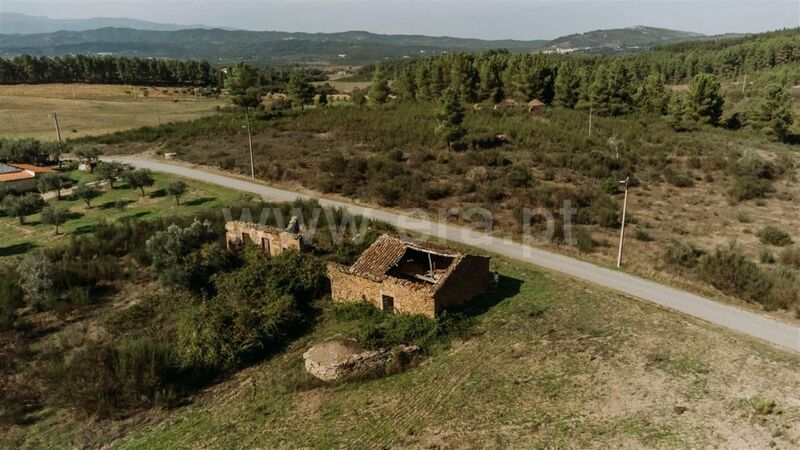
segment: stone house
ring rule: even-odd
[[[328,263],[328,275],[330,282],[333,302],[354,302],[367,301],[383,311],[416,314],[434,317],[450,307],[461,306],[487,291],[490,282],[489,257],[470,254],[442,245],[404,240],[383,234],[349,267],[335,263]]]
[[[275,227],[246,222],[236,221],[230,221],[226,223],[226,239],[228,248],[235,248],[246,244],[257,245],[267,254],[271,256],[277,256],[288,250],[303,251],[305,248],[302,235],[300,232],[297,218],[293,217],[288,227],[284,230]]]

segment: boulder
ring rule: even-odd
[[[420,348],[416,346],[399,345],[391,349],[364,350],[357,341],[347,338],[336,337],[314,346],[303,354],[306,371],[320,380],[331,382],[348,379],[383,375],[395,371],[400,371],[413,362],[420,355]]]

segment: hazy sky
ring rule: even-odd
[[[646,25],[715,34],[734,32],[753,32],[800,26],[800,0],[780,1],[768,0],[662,1],[658,0],[620,1],[588,1],[554,0],[547,1],[467,0],[404,1],[394,0],[329,0],[235,1],[211,0],[202,1],[56,0],[0,0],[0,11],[41,15],[53,18],[126,17],[182,24],[201,24],[259,30],[326,32],[352,30],[362,30],[391,34],[419,34],[485,38],[548,39],[571,33],[596,29]]]

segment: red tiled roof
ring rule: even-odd
[[[34,178],[36,176],[24,170],[20,170],[22,171],[0,174],[0,182],[6,182],[15,181]]]
[[[54,173],[55,170],[45,167],[38,166],[27,164],[8,164],[14,167],[24,170],[28,170],[35,173]]]

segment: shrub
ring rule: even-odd
[[[653,239],[649,233],[645,230],[641,228],[637,227],[635,230],[635,238],[640,241],[644,242],[648,242],[653,241]]]
[[[763,271],[756,264],[745,257],[735,246],[731,245],[727,248],[717,248],[714,253],[702,256],[699,261],[697,269],[698,273],[702,279],[723,292],[750,301],[761,303],[769,296],[772,288],[772,283]]]
[[[667,246],[664,257],[665,262],[669,265],[680,268],[685,268],[690,269],[696,267],[703,252],[695,247],[693,244],[681,242],[673,239]]]
[[[667,169],[664,174],[667,181],[669,183],[676,187],[690,187],[694,186],[694,180],[690,174],[686,172],[673,170],[674,169]]]
[[[762,243],[778,246],[786,246],[792,244],[792,240],[789,234],[778,228],[770,225],[763,228],[756,233],[756,235]]]
[[[619,182],[613,179],[608,178],[602,181],[601,187],[602,191],[610,195],[615,195],[620,192],[619,187]]]
[[[735,180],[733,186],[729,189],[729,194],[735,202],[760,198],[764,198],[766,194],[772,191],[772,184],[767,180],[748,176],[746,177],[740,177]]]
[[[187,287],[191,286],[193,281],[204,278],[205,269],[214,268],[216,263],[223,259],[215,249],[207,247],[203,253],[198,254],[194,253],[205,244],[219,236],[209,221],[203,221],[195,220],[189,227],[183,227],[176,225],[169,226],[166,231],[160,231],[146,241],[146,248],[153,272],[157,275],[160,281],[167,285],[182,285]]]
[[[178,342],[179,354],[184,365],[200,370],[221,371],[228,371],[267,352],[274,351],[283,343],[293,327],[300,319],[300,314],[292,297],[288,295],[279,296],[273,294],[260,298],[258,302],[247,304],[231,300],[230,296],[212,299],[186,311],[178,323]]]
[[[0,331],[8,330],[13,326],[16,318],[16,309],[22,306],[24,297],[24,292],[19,286],[18,276],[12,268],[0,268]]]
[[[435,319],[431,319],[424,316],[403,314],[386,314],[368,303],[360,302],[356,303],[336,304],[332,310],[332,317],[337,323],[337,329],[343,330],[358,340],[361,345],[369,349],[386,348],[402,344],[415,344],[427,350],[453,336],[465,334],[470,322],[459,314],[444,313]]]
[[[508,182],[511,187],[521,188],[522,187],[528,187],[533,183],[533,178],[529,170],[521,166],[515,165],[508,170],[507,177]]]
[[[763,248],[760,253],[759,258],[760,262],[764,264],[772,264],[775,262],[775,258],[771,251],[767,248]]]
[[[175,393],[175,380],[179,365],[174,352],[168,345],[157,343],[147,337],[114,345],[96,344],[77,351],[73,356],[51,366],[46,374],[50,402],[73,409],[85,416],[122,417],[131,412],[154,405],[167,406]]]
[[[782,250],[779,258],[781,263],[788,266],[798,269],[800,269],[800,249],[794,246]]]
[[[574,235],[576,246],[581,252],[586,253],[590,253],[594,251],[596,247],[596,243],[593,239],[591,235],[587,232],[583,230],[576,230]]]

